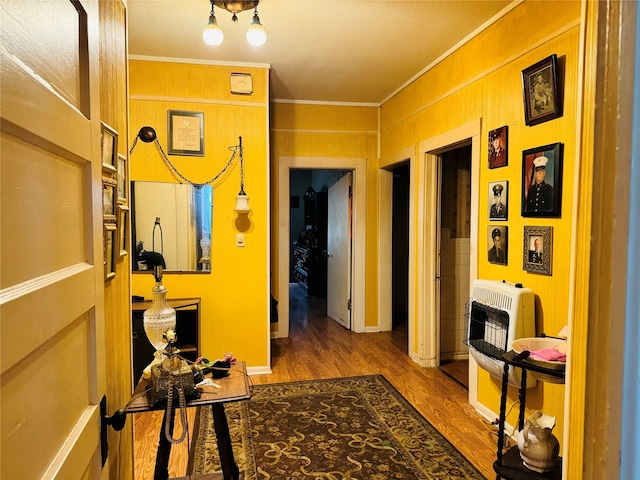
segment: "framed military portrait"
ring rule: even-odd
[[[522,151],[522,217],[560,217],[561,210],[562,177],[563,155],[563,143],[555,143]]]

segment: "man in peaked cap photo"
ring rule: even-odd
[[[506,127],[501,127],[501,128],[493,130],[489,132],[489,168],[491,169],[508,165],[507,164],[507,152],[503,145],[503,131],[506,131]]]
[[[493,242],[493,246],[488,252],[488,261],[492,263],[496,263],[506,265],[507,261],[506,258],[506,252],[503,246],[502,231],[498,228],[494,228],[491,233],[491,237]]]
[[[554,191],[552,186],[545,182],[546,173],[546,169],[549,159],[545,156],[539,156],[534,159],[533,164],[534,171],[533,176],[533,181],[528,190],[525,208],[525,212],[553,212],[553,199]]]
[[[501,219],[505,220],[507,217],[507,207],[505,203],[503,203],[502,196],[504,188],[502,184],[496,184],[492,187],[493,195],[493,203],[490,208],[490,219]]]

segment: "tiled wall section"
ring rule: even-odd
[[[465,307],[470,295],[469,273],[470,269],[470,238],[450,238],[448,229],[443,229],[441,233],[441,341],[440,353],[441,360],[463,359],[468,357],[468,349],[463,342],[466,337],[465,316]]]

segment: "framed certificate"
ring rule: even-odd
[[[168,110],[168,154],[172,155],[195,156],[204,156],[204,114],[201,112],[193,112]]]

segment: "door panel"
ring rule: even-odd
[[[104,390],[104,280],[102,238],[102,171],[100,152],[98,2],[61,0],[47,2],[11,0],[0,5],[2,40],[0,50],[2,98],[0,159],[1,165],[0,264],[1,368],[1,458],[12,460],[2,462],[0,478],[100,478],[100,427],[99,402]],[[37,27],[27,25],[38,19]]]
[[[327,238],[327,315],[348,329],[351,329],[351,318],[348,303],[351,298],[351,203],[350,192],[352,173],[348,173],[328,190],[328,215]]]

